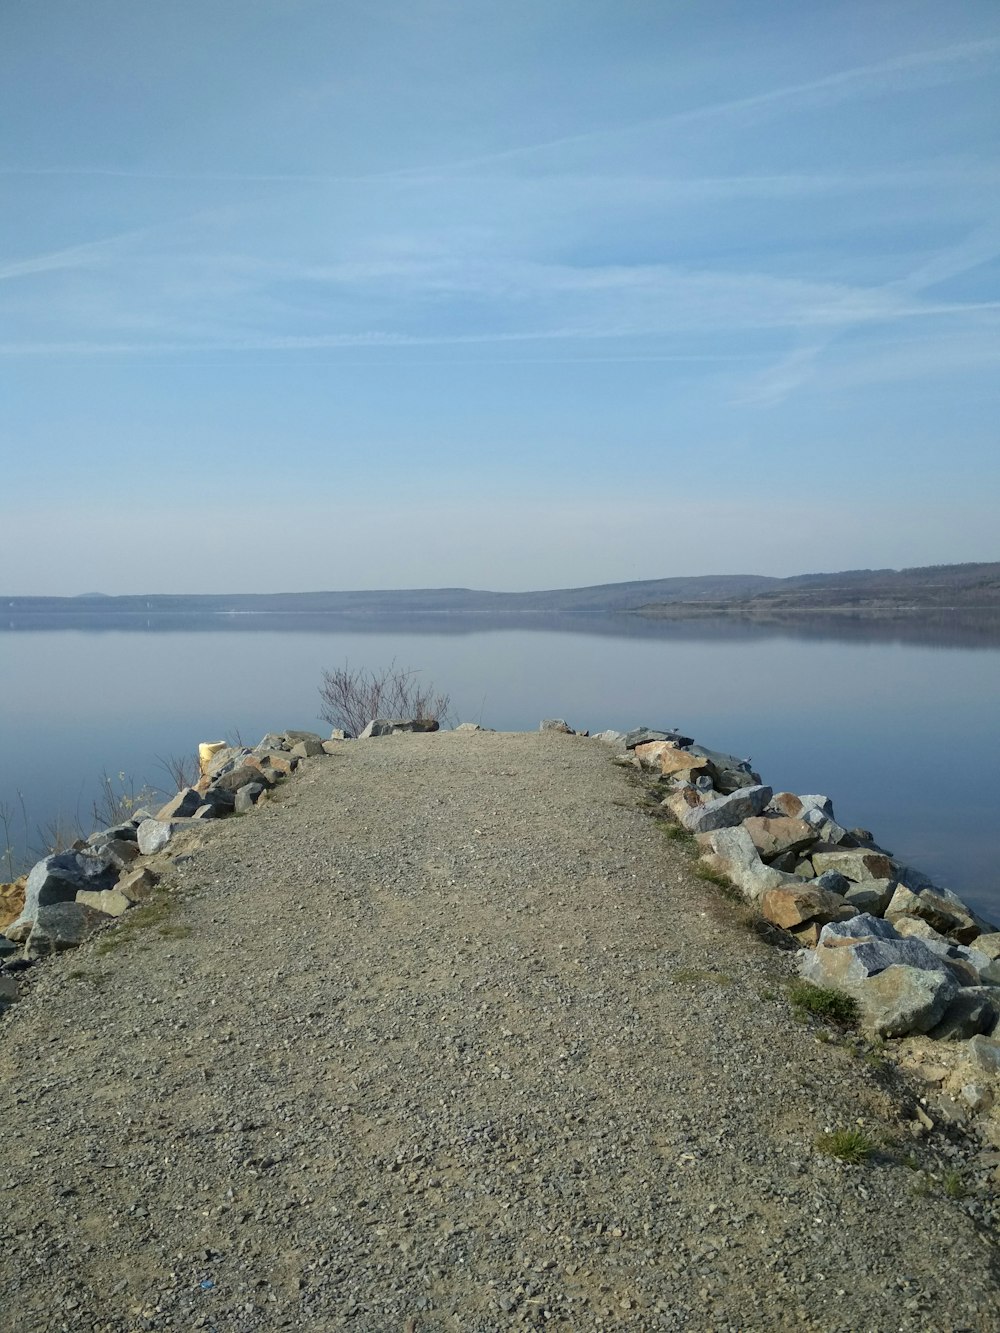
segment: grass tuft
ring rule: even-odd
[[[816,1150],[849,1164],[859,1164],[867,1160],[876,1149],[876,1143],[860,1129],[848,1129],[820,1135],[815,1141]]]
[[[789,997],[793,1006],[802,1014],[810,1014],[836,1023],[845,1027],[853,1027],[857,1025],[859,1017],[859,1011],[857,1003],[853,998],[835,989],[816,986],[804,980],[796,980],[789,984]]]

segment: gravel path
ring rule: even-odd
[[[174,909],[161,927],[110,933],[32,972],[29,992],[0,1027],[0,1326],[5,1330],[286,1329],[413,1333],[510,1329],[996,1330],[1000,1324],[995,1246],[957,1201],[915,1193],[909,1134],[878,1070],[794,1019],[780,989],[789,959],[762,944],[641,807],[642,794],[601,743],[562,735],[452,732],[346,744],[333,758],[311,760],[266,808],[206,830],[204,845],[173,859]],[[896,1148],[850,1167],[815,1150],[818,1133],[858,1123]]]

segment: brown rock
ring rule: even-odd
[[[159,877],[156,873],[147,867],[128,871],[120,877],[116,886],[116,891],[133,903],[143,901],[151,895],[158,881]]]
[[[827,890],[805,886],[801,888],[783,887],[771,889],[764,893],[760,903],[762,915],[772,923],[786,929],[790,929],[814,922],[821,926],[827,922],[845,920],[858,914],[843,897]]]
[[[77,893],[76,902],[112,917],[123,915],[133,905],[133,901],[117,889],[112,890],[94,891],[81,890]]]
[[[634,752],[643,767],[658,770],[664,776],[671,776],[675,774],[690,774],[692,778],[708,773],[710,766],[704,756],[688,753],[665,741],[652,741],[636,746]]]
[[[681,787],[670,793],[661,803],[661,806],[669,811],[680,821],[687,811],[703,803],[700,795],[694,787]]]
[[[890,859],[883,854],[863,849],[813,851],[811,858],[814,869],[818,876],[828,870],[834,870],[855,882],[874,879],[889,879],[893,877],[894,868]]]
[[[24,905],[26,877],[21,877],[11,883],[0,883],[0,934],[4,928],[19,917]]]
[[[816,833],[805,821],[793,817],[783,816],[772,817],[764,816],[755,816],[744,820],[743,827],[748,831],[762,860],[769,863],[782,854],[800,851],[816,841]]]
[[[800,798],[795,794],[788,792],[780,792],[773,796],[770,802],[770,806],[779,810],[785,816],[792,818],[800,817],[803,808]]]

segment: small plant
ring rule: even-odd
[[[819,1136],[815,1142],[816,1150],[849,1164],[858,1164],[868,1159],[877,1146],[873,1140],[860,1129],[836,1130]]]
[[[695,866],[694,871],[696,877],[710,883],[723,890],[732,890],[733,886],[728,878],[705,864],[700,863]]]
[[[859,1015],[857,1002],[851,997],[835,989],[817,986],[802,980],[794,980],[789,987],[789,997],[794,1007],[801,1013],[823,1018],[846,1027],[852,1027],[857,1024]]]
[[[321,717],[327,722],[356,736],[375,718],[409,718],[439,722],[447,718],[450,705],[450,696],[436,692],[433,684],[422,685],[417,680],[419,669],[398,667],[394,659],[388,667],[378,671],[350,668],[348,664],[333,671],[324,671],[322,683],[319,690],[322,702]]]
[[[694,842],[694,835],[680,824],[665,820],[658,824],[667,840],[688,845]]]
[[[99,783],[99,795],[93,806],[93,818],[98,828],[109,828],[127,821],[136,809],[148,801],[156,799],[157,793],[147,785],[137,789],[136,782],[123,771],[113,778],[103,771]]]
[[[158,764],[166,773],[170,782],[177,791],[194,786],[199,776],[198,762],[193,755],[170,755],[165,757],[161,756],[156,757]]]
[[[732,978],[726,974],[705,969],[689,968],[681,968],[673,972],[670,979],[674,984],[689,985],[714,984],[722,986],[729,986],[732,982]]]
[[[957,1170],[950,1170],[943,1175],[942,1184],[945,1195],[950,1199],[959,1200],[966,1197],[968,1191],[961,1172]]]

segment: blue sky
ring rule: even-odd
[[[157,5],[125,0],[5,0],[0,12],[0,417],[4,535],[0,592],[225,591],[440,585],[524,588],[715,572],[773,573],[1000,558],[1000,6],[994,1],[829,0],[502,0],[177,0]]]

